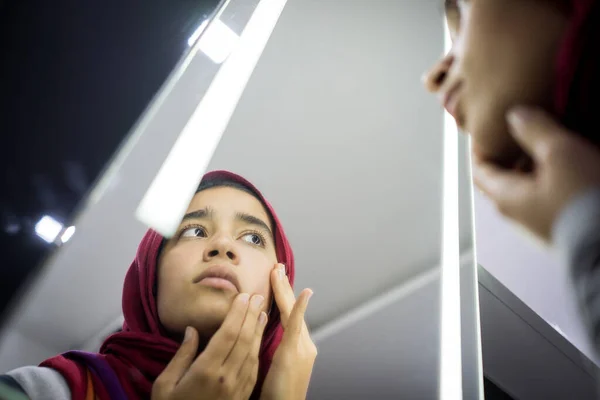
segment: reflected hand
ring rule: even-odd
[[[260,305],[253,301],[262,296],[255,296],[249,301],[247,294],[240,294],[235,299],[221,327],[213,336],[202,353],[196,358],[199,341],[198,331],[191,327],[187,327],[184,341],[171,361],[154,383],[152,389],[152,400],[207,399],[234,400],[248,400],[256,383],[258,371],[258,356],[261,342],[267,319],[266,313],[260,311]]]
[[[317,349],[311,338],[304,319],[305,312],[312,293],[310,289],[303,290],[297,300],[285,273],[285,267],[279,263],[271,273],[271,280],[276,302],[279,309],[284,330],[283,338],[274,355],[271,366],[267,374],[261,393],[261,400],[296,400],[305,399],[307,392],[313,367],[317,354]]]
[[[473,158],[473,172],[475,185],[495,203],[500,213],[522,225],[546,242],[550,242],[554,223],[562,210],[574,197],[595,186],[600,185],[600,151],[591,143],[580,136],[568,131],[543,111],[522,108],[510,114],[509,125],[513,136],[532,160],[532,168],[524,169],[505,169],[481,159],[474,151]]]

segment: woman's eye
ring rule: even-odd
[[[261,236],[255,233],[251,233],[243,236],[243,239],[248,242],[255,245],[264,245],[263,240]]]
[[[445,0],[445,10],[447,23],[449,28],[451,32],[451,36],[455,37],[460,28],[462,16],[466,9],[468,1],[466,0]]]
[[[181,233],[180,237],[189,237],[187,238],[194,237],[207,237],[207,234],[205,229],[201,227],[192,227],[187,229],[186,229]]]

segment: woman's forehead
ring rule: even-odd
[[[256,197],[244,191],[235,188],[227,187],[216,187],[203,190],[195,194],[188,208],[188,213],[199,210],[208,209],[217,216],[233,216],[237,213],[246,213],[257,217],[264,218],[267,222],[269,221],[268,214],[263,205]]]

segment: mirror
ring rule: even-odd
[[[292,1],[285,2],[232,0],[221,4],[219,18],[229,27],[237,25],[240,38],[260,4],[271,8],[286,5],[261,55],[235,107],[222,135],[215,129],[217,147],[206,170],[226,169],[244,177],[254,184],[273,205],[295,252],[296,295],[306,286],[315,291],[307,312],[307,323],[319,352],[307,397],[361,399],[377,393],[380,398],[446,398],[440,395],[441,344],[442,264],[457,278],[453,289],[461,291],[450,319],[459,328],[458,357],[447,364],[460,366],[458,373],[454,370],[447,399],[459,392],[463,398],[483,398],[476,277],[474,266],[471,202],[466,141],[444,130],[444,115],[436,100],[423,90],[419,77],[444,50],[444,25],[437,2],[373,2],[358,0],[344,3],[343,11],[336,2]],[[216,63],[199,44],[200,34],[189,51],[170,64],[159,93],[139,106],[150,104],[118,151],[116,145],[124,136],[124,130],[106,154],[115,154],[84,201],[75,215],[71,209],[64,218],[77,229],[72,238],[52,251],[47,246],[39,257],[49,255],[6,320],[0,356],[2,370],[32,364],[72,348],[96,352],[105,338],[122,326],[121,294],[124,277],[147,226],[138,221],[140,203],[153,192],[169,197],[155,182],[171,183],[187,168],[167,167],[179,141],[231,57],[245,48],[238,45]],[[445,139],[455,147],[454,211],[456,215],[454,253],[442,261]],[[163,14],[171,29],[185,25]],[[147,92],[155,93],[161,82]],[[199,24],[189,24],[192,33]]]

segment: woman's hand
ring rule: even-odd
[[[185,399],[230,400],[248,400],[256,383],[258,368],[258,355],[267,317],[266,313],[261,312],[262,296],[254,296],[250,300],[248,294],[241,294],[236,297],[221,327],[211,339],[203,352],[197,357],[199,338],[197,331],[189,326],[186,330],[185,339],[174,357],[154,383],[152,389],[152,400],[181,400]]]
[[[280,312],[284,333],[282,340],[273,358],[272,363],[262,388],[261,400],[305,400],[314,363],[317,355],[317,349],[311,338],[304,320],[305,311],[312,293],[310,289],[303,290],[297,300],[285,273],[285,267],[279,263],[271,274],[271,281],[276,302]]]
[[[508,119],[512,134],[533,161],[533,167],[527,172],[503,169],[491,163],[482,160],[474,154],[473,172],[475,185],[495,203],[499,211],[505,216],[521,224],[546,242],[550,242],[554,223],[562,210],[574,197],[595,186],[600,185],[600,151],[591,143],[561,126],[545,113],[541,111],[521,108],[510,114]]]

